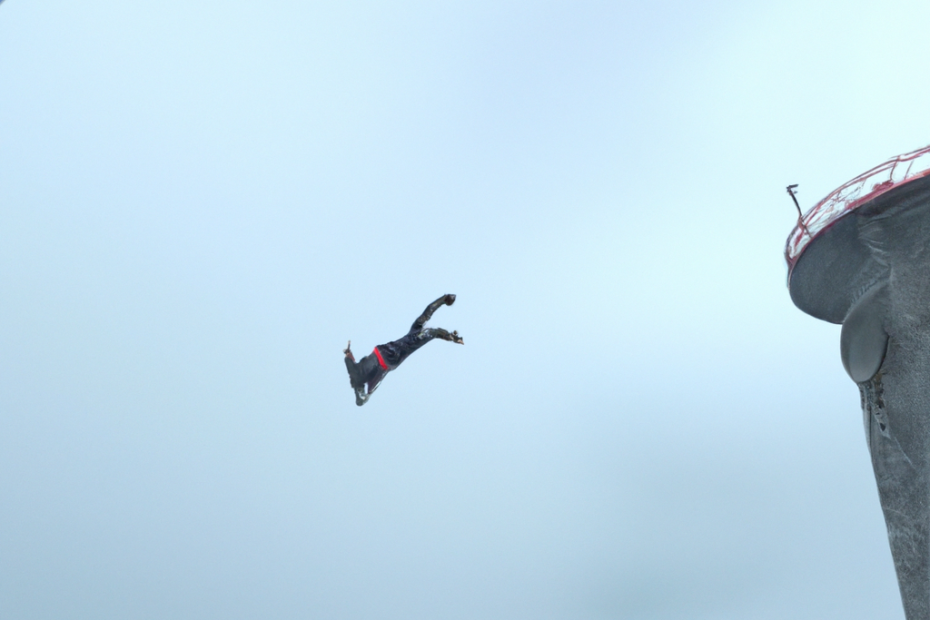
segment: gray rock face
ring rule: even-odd
[[[841,337],[841,357],[845,369],[856,384],[868,381],[879,371],[886,355],[889,338],[885,326],[888,316],[888,292],[887,281],[873,287],[856,302],[843,322]]]
[[[789,281],[792,298],[801,309],[824,320],[842,323],[841,356],[845,368],[860,390],[865,431],[907,619],[930,619],[930,176],[921,176],[898,183],[862,202],[819,230],[795,258]]]

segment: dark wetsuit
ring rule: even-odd
[[[460,343],[464,343],[456,331],[451,333],[441,328],[424,328],[425,324],[440,306],[453,304],[456,296],[451,294],[442,296],[430,304],[412,325],[407,334],[400,339],[376,346],[372,352],[356,363],[350,349],[345,350],[345,361],[351,384],[356,393],[356,403],[359,407],[364,404],[379,385],[388,372],[395,369],[416,350],[435,338]],[[364,392],[367,383],[367,393]]]

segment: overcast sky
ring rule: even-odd
[[[341,2],[168,0],[157,2],[7,0],[0,5],[0,617],[12,619],[378,618],[393,619],[742,619],[903,618],[864,434],[858,391],[841,367],[838,329],[795,310],[785,287],[784,243],[797,215],[784,186],[797,182],[805,210],[841,183],[889,157],[930,143],[926,41],[930,4],[823,2]],[[431,324],[460,331],[465,347],[433,341],[389,376],[364,408],[356,408],[341,355],[349,338],[358,354],[401,336],[427,303],[444,293],[458,294],[456,305],[438,310]]]

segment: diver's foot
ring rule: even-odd
[[[455,302],[456,296],[457,295],[451,294],[447,294],[445,297],[444,301],[445,305],[451,306]]]

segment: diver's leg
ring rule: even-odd
[[[455,332],[451,333],[441,328],[426,328],[410,332],[398,340],[383,344],[377,347],[383,359],[390,369],[396,368],[410,355],[424,345],[435,338],[457,342],[463,344],[461,337]]]
[[[436,338],[460,344],[465,344],[462,338],[456,330],[451,333],[442,328],[429,328],[422,330],[424,341],[428,341]]]
[[[447,294],[439,298],[427,306],[423,313],[415,320],[410,329],[410,332],[420,331],[423,327],[430,319],[435,311],[442,305],[452,305],[457,297],[453,294]]]

